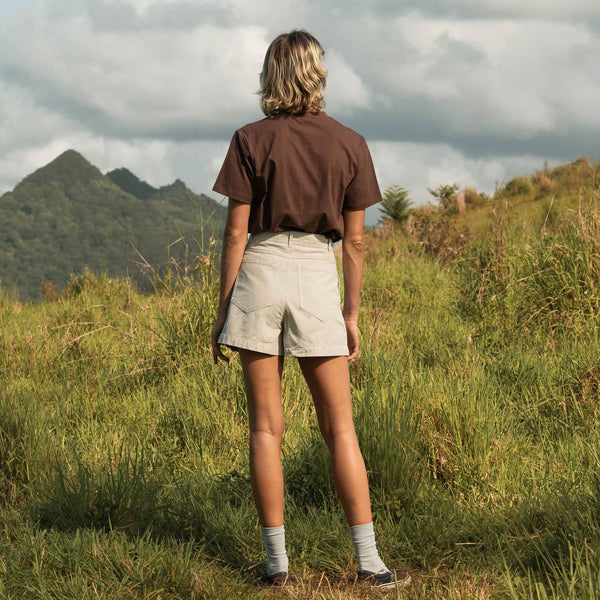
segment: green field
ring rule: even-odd
[[[361,317],[362,353],[351,365],[356,426],[370,474],[376,528],[383,557],[389,567],[412,572],[413,585],[395,596],[408,599],[596,599],[600,597],[600,313],[600,210],[594,173],[570,196],[527,197],[478,209],[436,231],[436,245],[420,242],[393,228],[369,234]],[[246,409],[239,361],[213,367],[208,343],[217,291],[217,272],[208,258],[193,271],[175,273],[151,295],[138,293],[125,279],[104,279],[87,272],[70,282],[57,300],[26,304],[0,294],[0,599],[177,599],[267,597],[312,598],[381,598],[354,582],[354,552],[329,478],[327,453],[319,435],[308,392],[294,360],[287,361],[283,380],[286,427],[283,452],[287,500],[286,528],[291,566],[300,581],[286,593],[260,590],[253,582],[264,568],[260,532],[251,499],[246,452]],[[470,240],[449,254],[443,252],[466,222],[471,230]]]

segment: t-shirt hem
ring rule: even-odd
[[[247,204],[252,204],[252,197],[249,197],[245,194],[236,192],[228,189],[219,185],[214,185],[212,190],[218,193],[233,199],[239,202]]]
[[[371,200],[364,202],[359,203],[361,204],[353,204],[349,206],[342,206],[342,212],[347,211],[354,211],[363,210],[380,202],[381,202],[381,198],[376,198],[378,199]]]

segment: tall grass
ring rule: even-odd
[[[370,235],[360,324],[362,344],[361,356],[351,364],[356,426],[370,476],[376,528],[383,556],[390,567],[413,572],[414,585],[396,595],[403,598],[597,598],[599,586],[599,454],[600,345],[598,333],[599,210],[594,201],[576,213],[560,214],[551,226],[517,227],[500,211],[488,236],[465,247],[449,262],[411,244],[401,232],[392,232],[383,240]],[[156,283],[154,295],[141,294],[131,283],[83,272],[53,301],[23,305],[4,294],[0,302],[0,598],[231,598],[263,596],[253,582],[263,567],[261,542],[248,479],[246,406],[239,364],[212,366],[208,339],[218,287],[213,256],[189,269],[182,265]],[[358,586],[353,551],[329,475],[329,459],[317,427],[310,396],[296,363],[286,360],[284,376],[285,437],[282,455],[286,477],[286,526],[291,564],[299,579],[291,598],[349,598],[379,596]]]

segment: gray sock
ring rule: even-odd
[[[360,570],[368,571],[375,573],[388,570],[386,566],[381,559],[377,551],[373,526],[373,522],[349,527],[351,536],[356,552]]]
[[[273,575],[277,573],[288,571],[288,559],[285,546],[285,538],[284,525],[277,527],[261,527],[262,537],[267,556],[267,575]]]

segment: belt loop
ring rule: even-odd
[[[290,231],[288,231],[288,247],[291,247],[292,243],[292,232]]]

